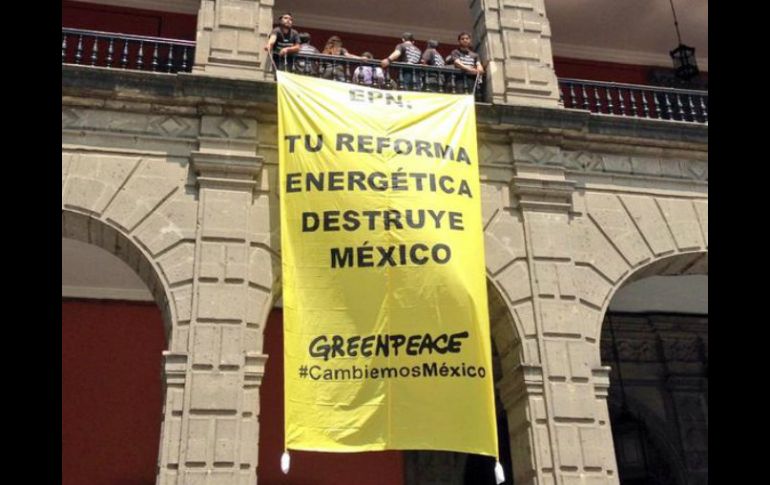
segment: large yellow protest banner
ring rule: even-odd
[[[474,102],[472,96],[389,91],[278,72],[278,98],[285,363],[285,444],[287,449],[345,452],[394,449],[436,449],[498,456],[483,245]]]

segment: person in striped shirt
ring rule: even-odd
[[[480,76],[484,76],[484,69],[478,54],[471,50],[471,35],[467,32],[461,32],[458,36],[458,41],[459,47],[453,50],[447,58],[447,64],[452,65],[468,74]],[[460,83],[466,92],[469,87],[468,76],[457,76],[455,81]],[[470,82],[470,88],[474,84]],[[481,77],[479,77],[479,84],[481,81]]]

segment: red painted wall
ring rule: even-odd
[[[197,15],[192,15],[119,7],[62,0],[62,26],[65,27],[130,34],[152,36],[186,40],[196,40]]]
[[[154,485],[159,443],[162,403],[161,390],[161,353],[165,346],[161,314],[155,304],[88,300],[62,300],[62,465],[63,485]],[[259,485],[336,485],[349,483],[359,485],[403,485],[403,459],[401,452],[372,452],[352,454],[315,453],[293,451],[291,472],[286,476],[280,471],[279,462],[283,447],[283,400],[282,311],[276,309],[270,314],[265,331],[265,353],[270,354],[261,391],[259,470]]]
[[[160,312],[155,304],[77,300],[62,300],[62,485],[153,485],[155,480],[159,443],[162,404],[161,371],[161,355],[165,342]]]

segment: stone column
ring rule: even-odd
[[[254,211],[263,196],[258,187],[263,161],[256,153],[256,121],[245,118],[203,114],[201,121],[200,150],[192,152],[192,167],[198,184],[198,213],[193,281],[192,314],[186,341],[186,352],[165,353],[165,374],[168,387],[158,483],[162,485],[256,485],[259,433],[259,390],[267,357],[263,353],[263,328],[272,303],[273,265],[258,229],[253,225]]]
[[[275,0],[201,0],[198,17],[195,58],[193,73],[243,79],[262,80],[266,78],[266,67],[270,63],[267,53],[263,50],[272,27],[272,8]]]
[[[483,61],[488,61],[486,80],[486,101],[498,104],[510,104],[549,107],[558,107],[560,98],[558,84],[553,65],[550,25],[545,13],[544,0],[471,0],[470,4],[474,21],[474,42]]]
[[[520,366],[519,375],[506,376],[505,399],[512,442],[513,467],[517,485],[535,484],[540,485],[618,485],[618,479],[606,402],[606,368],[601,367],[595,323],[599,312],[581,302],[573,251],[571,228],[574,219],[582,215],[573,209],[575,183],[565,178],[565,172],[560,168],[529,166],[523,163],[517,166],[511,189],[522,216],[526,252],[527,276],[532,293],[531,314],[519,313],[522,318],[532,319],[523,326],[534,330],[534,349],[530,354],[531,364]]]

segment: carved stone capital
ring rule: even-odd
[[[508,405],[514,402],[523,396],[542,395],[544,383],[542,364],[519,364],[513,371],[504,375],[499,383],[500,396],[502,401]]]
[[[257,156],[250,156],[193,151],[191,155],[192,161],[192,166],[200,188],[213,188],[252,191],[257,185],[264,161],[263,157]]]
[[[597,398],[602,398],[606,399],[608,396],[610,385],[610,378],[611,366],[601,366],[593,369],[592,370],[593,381],[595,394]]]
[[[244,373],[244,380],[247,385],[260,385],[265,372],[265,365],[269,355],[252,352],[247,352],[245,356]]]
[[[184,385],[186,380],[187,364],[188,357],[186,353],[182,353],[169,351],[163,351],[163,379],[167,385]]]
[[[540,210],[564,212],[568,212],[573,209],[572,196],[575,189],[576,182],[568,180],[559,180],[545,179],[523,176],[514,176],[511,182],[511,192],[518,201],[521,208],[527,210]]]

